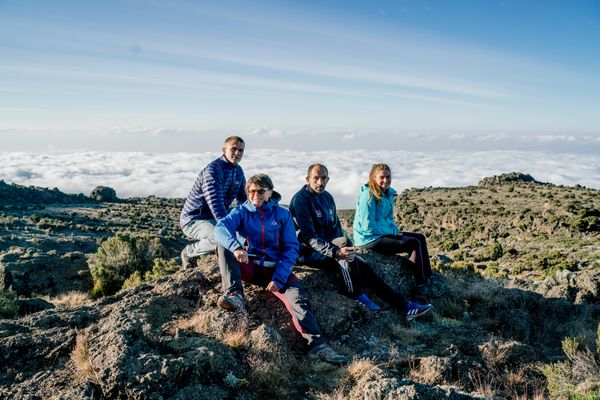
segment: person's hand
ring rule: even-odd
[[[238,262],[243,263],[248,263],[248,254],[244,249],[240,248],[239,248],[235,250],[234,251],[233,253]]]
[[[346,246],[347,247],[341,247],[337,252],[337,256],[339,260],[344,260],[348,262],[350,262],[354,261],[355,255],[354,249],[355,248]]]
[[[272,281],[267,285],[266,290],[268,291],[275,292],[279,292],[280,290],[280,289],[274,281]]]

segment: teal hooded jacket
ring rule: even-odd
[[[387,191],[382,193],[382,199],[378,203],[367,185],[362,185],[358,196],[353,227],[353,237],[356,246],[363,246],[385,235],[397,235],[399,231],[394,221],[394,198],[396,191],[390,187]]]

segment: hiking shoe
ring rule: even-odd
[[[409,321],[426,313],[432,308],[432,304],[421,305],[417,303],[411,302],[409,301],[406,307],[406,319]]]
[[[181,259],[182,267],[183,269],[192,268],[195,266],[195,258],[193,258],[189,257],[186,251],[185,247],[181,252]]]
[[[348,358],[344,356],[339,354],[332,348],[326,343],[324,343],[313,348],[309,351],[308,355],[310,359],[323,361],[334,364],[343,364],[349,362]]]
[[[227,294],[222,297],[219,302],[219,306],[224,309],[228,311],[238,311],[245,312],[245,302],[241,294],[235,292],[233,293]]]
[[[379,306],[375,303],[364,293],[361,293],[356,299],[357,301],[366,307],[369,311],[373,312],[377,312],[381,310],[380,306]]]

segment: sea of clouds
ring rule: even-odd
[[[484,177],[515,171],[528,173],[540,181],[566,185],[581,185],[600,190],[600,157],[594,154],[523,151],[472,151],[450,150],[433,152],[352,150],[332,151],[303,151],[276,149],[254,149],[247,152],[241,164],[247,177],[257,173],[267,173],[274,181],[275,189],[283,195],[282,203],[287,204],[295,192],[305,183],[306,169],[309,164],[319,162],[328,166],[331,178],[327,189],[335,196],[339,208],[354,208],[359,186],[366,182],[371,165],[383,161],[391,166],[393,177],[392,186],[399,191],[407,188],[438,187],[454,187],[475,185]],[[56,188],[64,192],[89,194],[97,185],[111,186],[121,198],[155,195],[161,197],[186,197],[198,173],[206,164],[221,154],[213,152],[188,153],[96,152],[79,152],[44,154],[28,152],[0,152],[0,179],[10,183]]]

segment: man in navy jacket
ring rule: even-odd
[[[222,156],[208,164],[199,174],[185,202],[180,215],[180,225],[185,235],[197,241],[188,245],[181,252],[182,263],[184,268],[189,267],[194,258],[203,255],[214,253],[216,249],[216,243],[214,237],[214,227],[218,221],[226,216],[233,201],[236,200],[240,204],[247,200],[245,189],[246,182],[242,168],[238,165],[244,155],[245,145],[243,139],[237,136],[231,136],[225,140]]]

